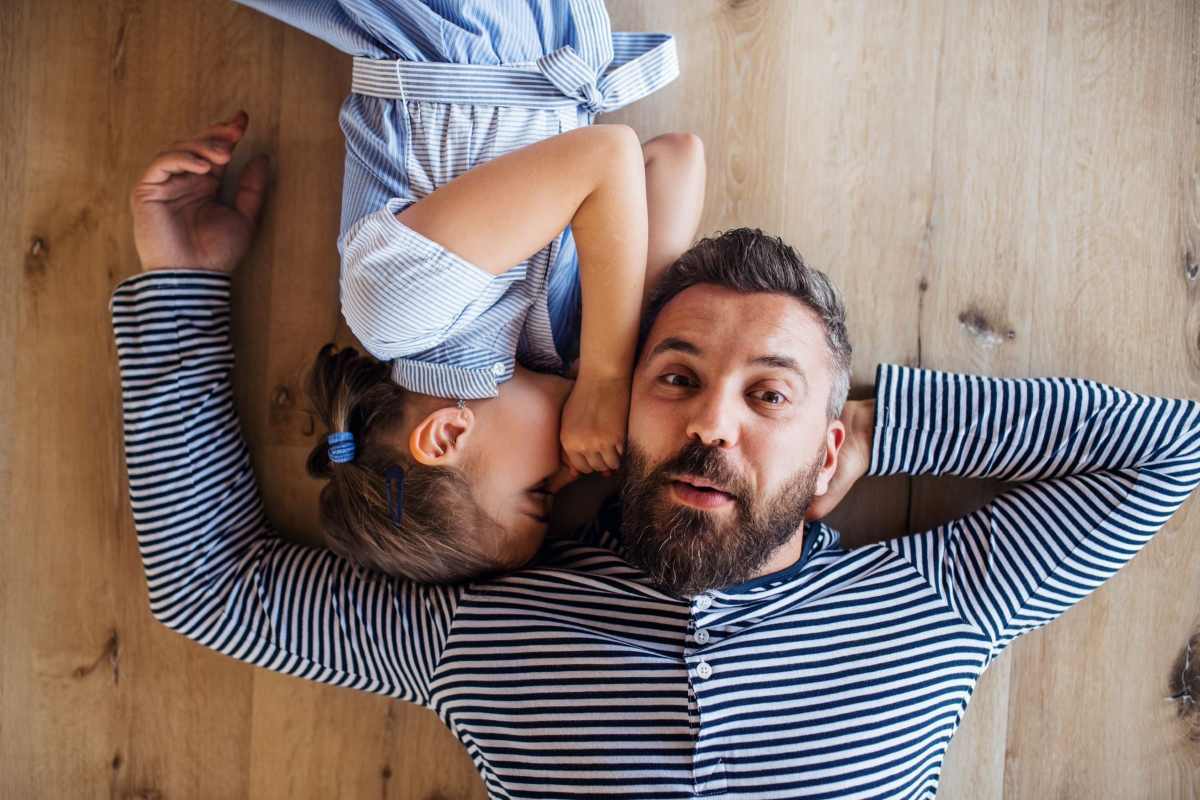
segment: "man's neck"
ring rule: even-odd
[[[805,533],[806,523],[802,523],[799,529],[782,545],[777,549],[756,573],[747,580],[753,580],[786,569],[798,561],[803,551],[803,544]]]

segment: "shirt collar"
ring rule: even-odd
[[[759,589],[767,588],[776,583],[790,581],[801,571],[811,555],[820,543],[819,538],[821,523],[817,522],[806,522],[802,536],[802,551],[797,560],[790,565],[774,572],[735,585],[714,590],[717,593],[728,596],[747,594]]]
[[[403,358],[394,359],[391,364],[391,377],[394,382],[411,391],[433,396],[454,399],[480,399],[498,396],[499,384],[511,378],[514,370],[514,359],[510,357],[499,358],[489,366],[478,368],[467,368],[444,363]]]

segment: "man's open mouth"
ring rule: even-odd
[[[672,479],[669,484],[673,495],[679,500],[689,505],[704,508],[715,508],[724,506],[735,500],[735,496],[727,492],[712,482],[690,476]]]

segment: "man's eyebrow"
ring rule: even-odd
[[[760,365],[791,371],[797,375],[807,388],[808,384],[808,378],[806,373],[796,361],[790,357],[779,355],[764,355],[753,359],[750,363]]]
[[[695,345],[683,339],[676,337],[667,337],[654,347],[649,354],[648,358],[652,358],[664,352],[671,351],[681,352],[690,355],[697,356],[701,355],[701,350]]]

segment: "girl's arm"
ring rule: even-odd
[[[537,252],[571,224],[581,263],[604,264],[618,270],[634,264],[642,271],[646,257],[646,191],[642,149],[632,129],[623,125],[593,125],[573,130],[526,146],[475,167],[398,213],[397,220],[491,274],[501,274]],[[630,268],[628,279],[637,280]]]
[[[623,450],[629,388],[647,261],[647,229],[646,170],[641,146],[633,130],[623,125],[592,125],[537,142],[473,168],[396,215],[398,221],[487,272],[498,275],[534,254],[570,224],[579,257],[583,312],[579,377],[564,414],[562,438],[565,459],[580,472],[616,470]]]

